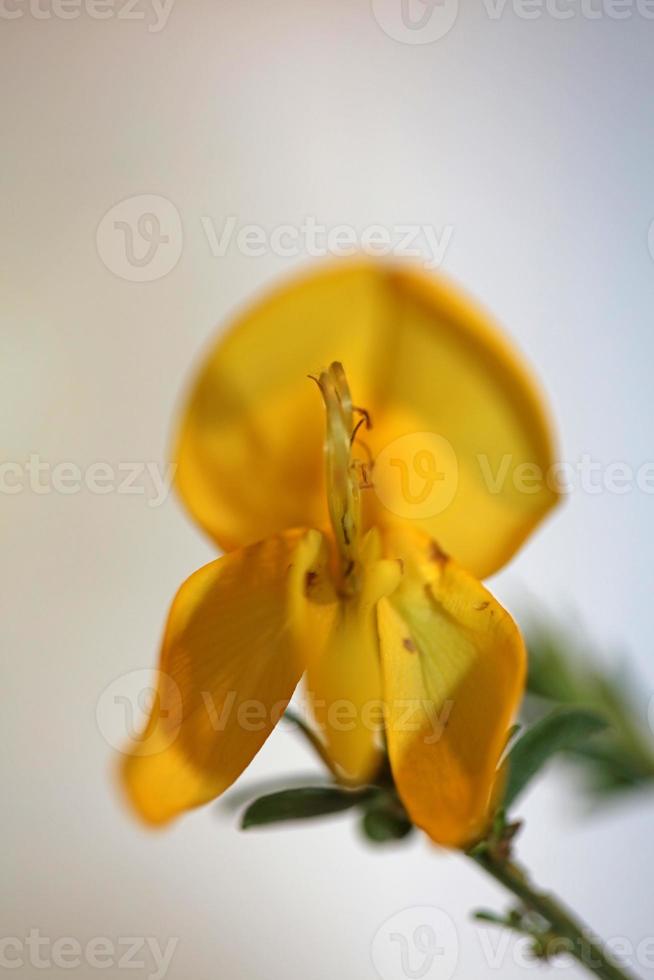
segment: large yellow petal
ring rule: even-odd
[[[334,264],[278,290],[239,317],[207,358],[192,389],[177,443],[178,487],[195,519],[226,549],[251,543],[292,525],[328,529],[323,457],[324,417],[319,395],[307,377],[336,360],[344,365],[355,404],[370,411],[374,428],[361,437],[378,463],[372,477],[378,488],[363,493],[367,524],[408,519],[437,538],[454,557],[480,578],[502,566],[557,499],[545,478],[553,459],[552,441],[541,399],[521,359],[497,331],[489,317],[458,290],[441,278],[408,267],[365,259]]]
[[[380,601],[378,613],[384,689],[387,706],[387,736],[390,761],[398,791],[413,821],[427,832],[434,841],[448,847],[464,847],[475,841],[487,828],[499,764],[510,724],[519,704],[525,680],[525,652],[521,636],[512,619],[481,584],[444,555],[436,545],[424,536],[411,538],[397,534],[386,540],[386,554],[403,558],[406,573],[397,591]]]
[[[184,583],[173,602],[163,642],[157,695],[145,733],[125,758],[122,771],[124,785],[132,804],[143,819],[152,824],[163,824],[183,811],[209,801],[227,789],[254,757],[283,713],[303,670],[293,644],[289,622],[296,597],[292,593],[303,580],[302,570],[297,567],[306,548],[304,531],[290,531],[226,556],[200,569]]]
[[[377,600],[397,587],[401,572],[397,562],[380,560],[379,535],[373,530],[364,544],[363,555],[366,563],[360,569],[359,591],[353,596],[338,595],[330,581],[328,549],[316,539],[313,554],[307,552],[300,565],[306,569],[304,596],[296,589],[294,595],[300,598],[293,612],[297,644],[307,665],[306,685],[309,702],[327,753],[342,775],[359,785],[371,779],[380,763],[384,722],[376,612]]]

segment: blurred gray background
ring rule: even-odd
[[[400,0],[252,0],[176,0],[171,7],[81,0],[5,0],[0,17],[0,296],[0,455],[22,467],[31,454],[51,466],[138,463],[164,467],[173,415],[199,355],[224,318],[261,287],[311,262],[302,239],[284,255],[268,241],[257,256],[233,242],[212,250],[227,218],[271,231],[311,219],[328,228],[423,224],[448,234],[442,266],[494,312],[537,369],[558,423],[564,460],[640,466],[652,462],[654,263],[647,242],[654,211],[653,20],[646,4],[559,0],[559,7],[474,2],[409,8],[413,28],[402,22]],[[445,955],[424,977],[525,977],[539,968],[524,961],[522,946],[469,922],[471,907],[505,907],[504,895],[463,860],[418,842],[380,854],[364,847],[348,817],[310,827],[241,836],[225,807],[209,807],[151,837],[125,813],[111,783],[111,720],[102,715],[102,693],[121,676],[153,666],[168,603],[183,578],[215,553],[170,494],[161,505],[143,473],[140,493],[57,490],[50,482],[0,494],[2,624],[2,939],[3,967],[17,977],[98,975],[97,960],[52,951],[55,939],[106,940],[103,976],[123,976],[126,936],[176,943],[165,975],[172,980],[403,979],[407,975],[390,954],[376,973],[373,937],[401,910],[427,905],[446,911],[455,927]],[[516,614],[538,605],[586,629],[611,659],[624,651],[638,674],[643,715],[654,690],[652,647],[652,495],[638,488],[611,492],[578,487],[492,587]],[[535,785],[523,808],[528,823],[519,850],[540,880],[560,892],[602,935],[642,945],[637,973],[654,977],[652,895],[654,798],[640,794],[601,812],[585,807],[568,778],[560,774]],[[291,732],[276,732],[244,779],[314,766]],[[159,225],[142,224],[136,262],[125,262],[128,232],[113,239],[104,215],[125,199],[120,220],[135,222],[143,195],[154,195]],[[147,947],[135,953],[131,977],[160,977]],[[32,929],[48,939],[38,961],[25,942]],[[149,266],[148,240],[164,249]],[[582,975],[564,963],[560,975]]]

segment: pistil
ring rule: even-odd
[[[349,593],[356,591],[358,578],[357,571],[360,556],[361,516],[360,487],[361,463],[353,459],[352,446],[355,434],[359,426],[355,426],[354,415],[356,410],[363,416],[362,421],[370,424],[366,414],[354,409],[345,372],[340,362],[333,362],[316,380],[321,391],[326,410],[326,435],[325,444],[326,466],[326,489],[330,519],[339,554],[340,578],[344,590]]]

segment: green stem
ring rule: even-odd
[[[489,849],[469,854],[476,863],[522,902],[526,910],[536,912],[548,925],[548,940],[552,951],[569,953],[591,973],[605,980],[637,980],[634,974],[628,973],[608,958],[600,942],[592,938],[590,930],[553,896],[538,890],[531,883],[525,871],[513,862],[494,857]]]

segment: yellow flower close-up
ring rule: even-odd
[[[529,980],[526,972],[561,967],[571,979],[654,980],[654,935],[647,863],[654,817],[654,662],[651,658],[654,504],[653,416],[654,203],[650,170],[654,0],[273,0],[0,0],[4,109],[0,249],[0,524],[3,536],[3,784],[0,965],[26,980],[75,969],[82,978],[140,968],[142,980]]]
[[[502,779],[501,762],[509,730],[522,697],[526,670],[524,643],[515,622],[480,581],[502,568],[558,500],[548,479],[556,456],[543,401],[522,361],[485,313],[449,283],[406,266],[362,259],[326,267],[282,287],[244,313],[223,335],[203,364],[184,408],[175,449],[178,491],[191,514],[225,554],[192,575],[180,588],[169,614],[159,663],[160,681],[147,729],[124,758],[122,776],[131,804],[146,822],[157,826],[222,794],[243,772],[280,719],[303,675],[316,730],[333,767],[347,786],[363,786],[373,779],[387,754],[397,792],[412,822],[445,847],[467,847],[486,832]],[[524,472],[541,476],[525,486]]]

